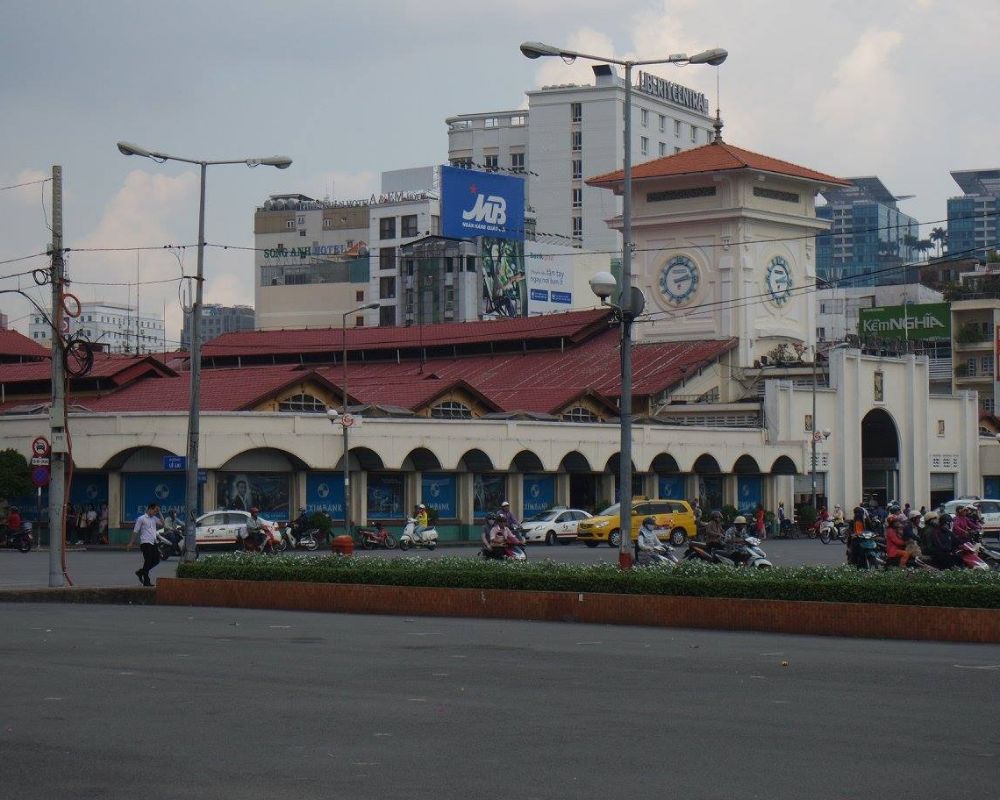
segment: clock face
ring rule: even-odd
[[[768,263],[766,278],[766,285],[772,301],[779,306],[784,305],[790,298],[793,285],[791,270],[787,262],[781,256],[776,256]]]
[[[659,289],[662,296],[669,304],[677,306],[685,305],[692,299],[698,288],[700,273],[698,267],[687,256],[675,256],[660,270],[659,283]]]

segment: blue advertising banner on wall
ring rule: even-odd
[[[122,473],[123,492],[122,525],[129,526],[139,516],[145,512],[147,505],[151,502],[159,502],[164,517],[170,510],[176,512],[177,518],[182,521],[186,521],[186,498],[185,476],[184,472],[169,472],[165,473]]]
[[[69,495],[69,504],[74,505],[93,505],[96,510],[100,505],[108,502],[108,477],[106,473],[86,472],[74,472]]]
[[[552,507],[555,501],[555,476],[549,475],[525,475],[523,479],[523,485],[524,507],[523,511],[524,519]]]
[[[457,476],[449,473],[424,473],[422,476],[421,495],[420,501],[436,511],[439,518],[446,519],[452,519],[457,518],[456,496]]]
[[[309,513],[324,511],[333,519],[344,519],[344,494],[343,473],[335,472],[312,472],[307,475],[306,488],[306,508]]]
[[[367,519],[400,519],[406,516],[403,503],[403,490],[404,476],[398,473],[368,473],[367,494]]]
[[[984,497],[989,498],[995,498],[1000,497],[1000,476],[984,476]]]
[[[685,493],[685,476],[678,474],[658,474],[658,498],[665,499],[686,500]]]
[[[462,239],[482,236],[524,240],[524,197],[525,187],[523,178],[447,166],[441,166],[441,231],[443,236]]]
[[[506,485],[505,476],[501,474],[475,474],[473,478],[474,510],[474,519],[481,520],[485,518],[488,513],[498,511],[501,503],[506,497]]]
[[[737,505],[740,512],[745,515],[753,513],[762,499],[762,478],[758,475],[748,475],[750,476],[739,475],[737,482]]]

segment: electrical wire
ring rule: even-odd
[[[43,184],[52,180],[52,178],[45,178],[7,186],[0,186],[0,191],[13,189],[38,184]]]

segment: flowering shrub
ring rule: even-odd
[[[860,571],[848,566],[833,568],[815,566],[746,570],[688,562],[672,569],[652,566],[622,572],[617,565],[569,565],[546,560],[527,562],[496,562],[464,557],[448,557],[440,559],[324,556],[262,556],[254,554],[238,553],[203,557],[194,563],[181,563],[176,571],[180,578],[265,581],[293,581],[405,586],[695,596],[703,597],[868,603],[1000,609],[1000,572],[954,571],[945,572]]]

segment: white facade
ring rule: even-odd
[[[165,329],[162,315],[137,313],[136,309],[127,305],[97,302],[85,302],[80,304],[79,316],[68,318],[68,336],[83,337],[112,353],[152,353],[165,351]],[[28,335],[35,342],[46,347],[51,347],[51,329],[47,321],[37,313],[31,316]]]
[[[595,66],[595,85],[551,86],[528,92],[528,109],[469,114],[448,118],[449,162],[455,165],[529,173],[526,184],[528,215],[534,214],[536,235],[541,241],[563,242],[588,250],[620,251],[620,235],[607,227],[607,221],[621,212],[620,199],[603,190],[585,186],[584,179],[621,168],[624,157],[624,82],[606,65]],[[632,97],[632,162],[637,164],[710,142],[713,127],[704,96],[690,92],[677,94],[677,102],[658,96],[664,81],[657,85],[637,75]]]

